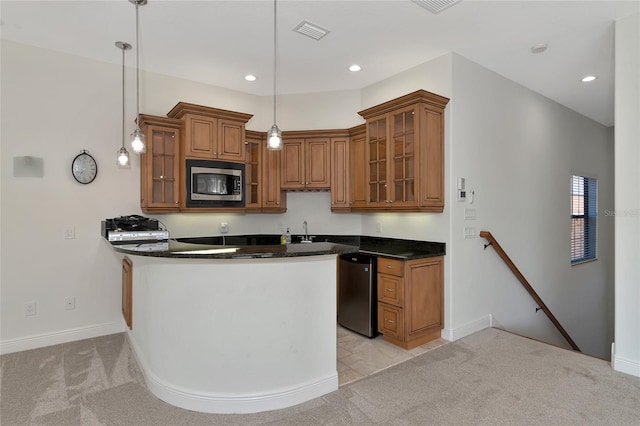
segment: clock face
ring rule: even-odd
[[[97,165],[95,159],[89,154],[84,151],[75,157],[72,163],[72,173],[74,177],[79,183],[83,184],[87,184],[92,182],[96,178],[97,174]]]

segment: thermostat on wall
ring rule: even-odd
[[[458,198],[457,196],[458,201],[466,201],[466,197],[465,182],[465,178],[458,178],[457,181],[457,188]]]

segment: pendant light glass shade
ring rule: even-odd
[[[139,77],[139,55],[140,51],[139,36],[139,6],[147,4],[147,0],[128,0],[135,5],[136,15],[136,117],[135,121],[136,125],[136,129],[131,134],[131,147],[134,153],[143,153],[146,151],[146,147],[144,135],[138,124],[138,118],[140,114],[139,107],[139,96],[140,92]]]
[[[138,127],[131,133],[131,145],[133,152],[137,153],[141,153],[145,152],[145,139],[144,134]]]
[[[267,135],[267,144],[268,149],[273,150],[278,150],[282,148],[282,133],[275,123],[268,132]]]
[[[121,168],[125,168],[129,166],[129,153],[125,147],[125,139],[126,135],[125,128],[125,50],[131,49],[131,45],[125,42],[117,41],[115,44],[118,48],[122,50],[122,145],[117,154],[117,165]]]
[[[274,0],[274,30],[273,47],[274,51],[273,60],[273,108],[274,124],[268,132],[267,135],[267,148],[270,150],[278,150],[282,149],[282,133],[276,123],[276,87],[277,73],[276,75],[277,67],[276,68],[277,60],[277,9],[276,0]]]
[[[124,146],[118,151],[117,163],[119,167],[124,167],[128,166],[129,162],[129,153]]]

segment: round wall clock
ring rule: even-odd
[[[97,174],[97,164],[94,158],[84,150],[74,158],[72,162],[72,173],[74,177],[79,183],[84,184],[89,184],[96,178]]]

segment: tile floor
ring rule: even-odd
[[[371,339],[337,325],[337,367],[340,386],[350,383],[405,361],[450,342],[441,338],[410,350],[405,350],[383,340],[381,335]]]

